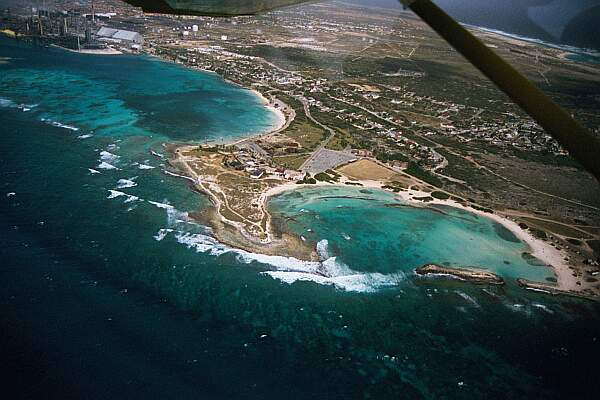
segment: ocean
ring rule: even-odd
[[[520,275],[543,282],[552,271],[520,256],[527,247],[488,219],[453,209],[416,209],[401,203],[389,193],[352,188],[304,189],[284,193],[271,201],[271,211],[292,231],[317,244],[329,278],[313,273],[317,265],[281,257],[266,257],[229,248],[214,240],[209,229],[192,221],[187,213],[211,206],[207,198],[191,190],[186,180],[164,174],[164,142],[216,142],[267,131],[278,119],[254,94],[212,75],[144,56],[92,56],[34,47],[2,37],[0,47],[0,111],[1,124],[0,191],[0,340],[1,370],[6,398],[171,398],[184,399],[345,398],[590,398],[595,388],[595,370],[588,366],[600,357],[600,306],[588,301],[550,296],[518,289],[513,280]],[[458,281],[416,278],[411,269],[426,262],[484,266],[501,274],[509,281],[505,287],[478,286]]]

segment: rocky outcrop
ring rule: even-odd
[[[449,277],[480,284],[504,285],[504,281],[501,277],[489,271],[470,267],[468,268],[454,268],[446,267],[434,264],[427,264],[415,269],[415,274],[422,276],[430,276]]]

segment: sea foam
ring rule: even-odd
[[[371,293],[387,288],[395,287],[405,279],[405,275],[401,273],[386,274],[376,273],[366,273],[354,271],[335,257],[331,257],[321,262],[304,261],[291,257],[264,255],[231,248],[219,242],[213,237],[207,234],[176,232],[175,237],[178,242],[196,251],[214,256],[220,256],[224,254],[235,254],[238,262],[246,264],[259,263],[275,269],[261,272],[261,274],[288,284],[303,281],[311,282],[323,285],[330,285],[344,291],[353,292]],[[161,231],[161,241],[167,233]],[[321,246],[327,246],[322,240]]]
[[[45,118],[41,118],[41,121],[45,123],[53,126],[56,127],[73,131],[79,131],[79,128],[71,125],[66,124],[49,119]]]
[[[119,156],[104,150],[100,152],[100,160],[106,162],[115,162],[120,158]]]
[[[139,177],[135,176],[137,177],[133,177],[126,179],[120,179],[118,180],[116,188],[119,189],[129,188],[137,186],[137,183],[134,181]]]
[[[3,108],[8,108],[15,107],[15,103],[11,100],[7,98],[0,97],[0,107]]]
[[[100,169],[111,170],[117,170],[120,169],[115,166],[104,161],[103,161],[96,167]]]
[[[109,194],[106,199],[112,199],[120,197],[125,197],[125,199],[122,203],[129,203],[140,200],[140,198],[136,196],[130,195],[126,193],[120,191],[114,190],[109,190]]]
[[[321,261],[305,261],[290,257],[259,254],[233,248],[221,243],[213,236],[210,228],[194,224],[193,233],[188,227],[190,220],[188,214],[177,209],[166,200],[162,202],[150,201],[147,202],[167,212],[168,227],[159,230],[154,239],[158,241],[164,240],[169,234],[173,235],[177,242],[197,252],[219,257],[226,254],[234,255],[238,262],[249,265],[258,264],[271,269],[259,273],[288,284],[292,284],[299,281],[308,281],[323,285],[329,285],[343,291],[369,293],[397,286],[405,279],[405,274],[401,272],[389,274],[375,273],[367,273],[353,270],[335,256],[331,256],[327,239],[318,242],[317,248]]]

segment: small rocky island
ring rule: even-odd
[[[442,266],[434,264],[427,264],[415,269],[415,274],[422,276],[430,276],[449,277],[480,284],[485,284],[502,285],[506,282],[501,277],[491,272],[485,270],[469,267],[471,268],[454,268]]]

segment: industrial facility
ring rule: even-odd
[[[90,53],[117,54],[124,52],[137,52],[141,50],[144,43],[144,38],[142,34],[129,28],[136,28],[130,24],[129,15],[115,12],[109,8],[104,12],[97,12],[93,2],[81,6],[65,9],[59,5],[55,4],[51,7],[39,7],[24,4],[20,7],[5,8],[0,16],[3,26],[11,32],[17,32],[20,39],[33,42],[43,46],[56,46],[75,51]]]
[[[96,34],[97,41],[130,46],[132,48],[138,48],[143,45],[144,41],[143,37],[140,33],[131,31],[110,28],[108,27],[101,27]]]

